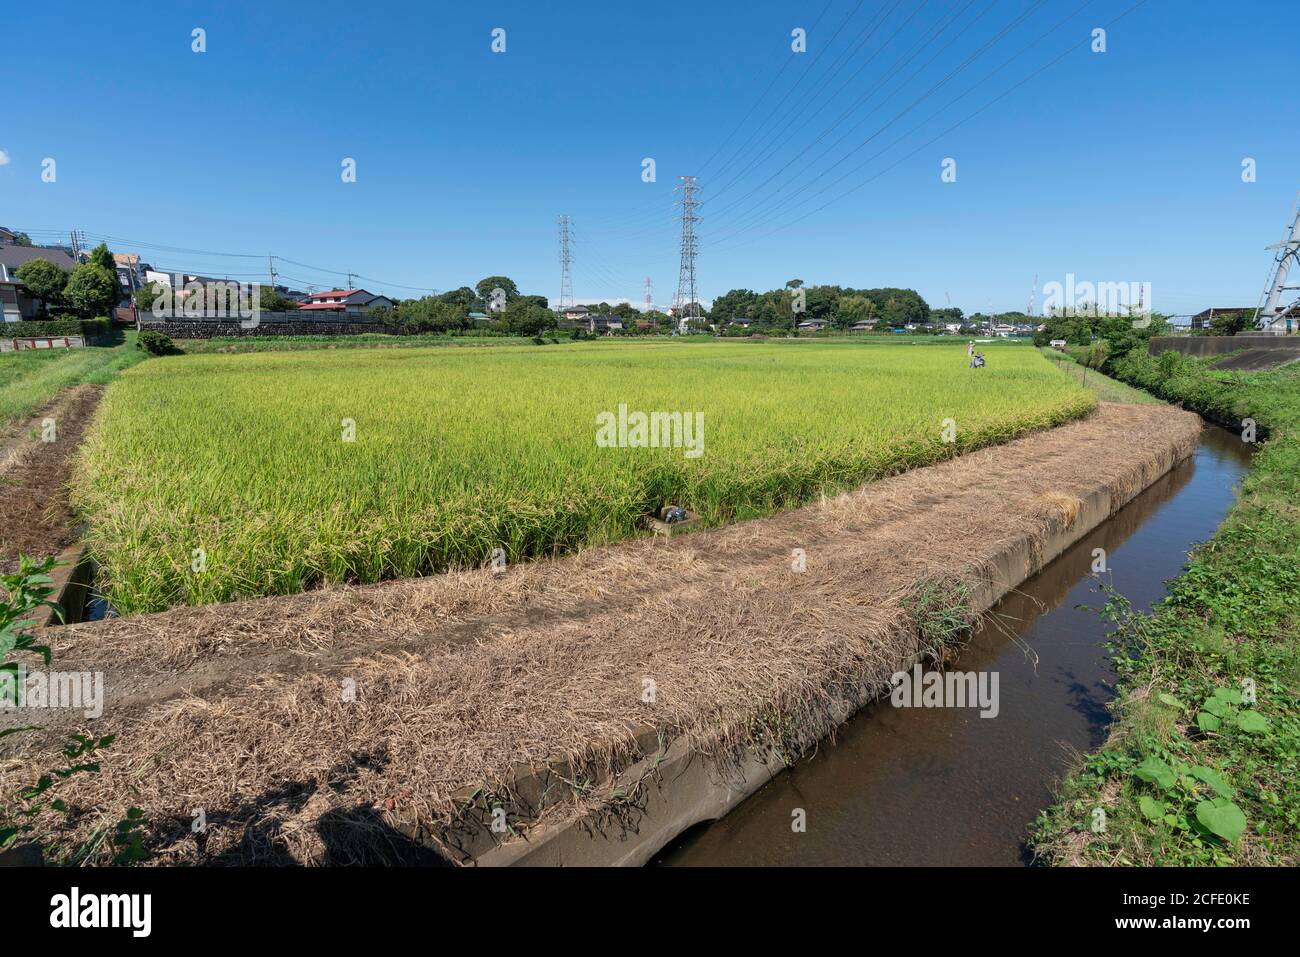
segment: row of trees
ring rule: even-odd
[[[70,273],[43,259],[31,259],[18,268],[15,275],[27,288],[30,293],[43,301],[47,311],[76,313],[80,318],[91,319],[109,315],[119,298],[119,282],[112,254],[102,242],[91,252],[87,261],[76,266]]]
[[[715,299],[707,315],[709,320],[719,326],[745,317],[760,328],[788,331],[806,319],[822,320],[834,327],[846,329],[860,322],[874,322],[892,327],[910,323],[927,324],[931,318],[931,308],[915,290],[895,288],[858,289],[833,285],[805,286],[800,279],[789,280],[784,288],[758,293],[748,289],[734,289]]]

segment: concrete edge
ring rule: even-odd
[[[465,857],[462,864],[482,866],[640,866],[689,828],[722,817],[787,767],[784,762],[750,750],[725,766],[697,751],[686,738],[680,738],[651,751],[641,744],[642,759],[614,776],[601,790],[615,798],[560,824],[535,824],[523,838],[492,833],[488,807],[468,794],[467,815],[457,829],[459,839],[454,842]],[[1041,543],[1028,535],[1002,552],[988,565],[972,598],[976,612],[982,613],[1091,532],[1194,451],[1196,443],[1185,449],[1175,440],[1154,466],[1136,466],[1115,494],[1110,487],[1100,487],[1078,500],[1078,513],[1053,525]],[[519,792],[537,799],[536,808],[559,803],[545,800],[557,782],[564,780],[563,768],[552,763],[558,781],[548,780],[549,771],[521,768]],[[853,701],[841,701],[822,735],[804,743],[803,753],[877,697],[872,685],[864,684]],[[398,827],[417,840],[429,840],[428,829],[407,824]],[[915,661],[898,661],[896,670],[907,670]],[[654,729],[641,729],[637,742],[647,733],[657,735]],[[438,843],[446,847],[446,831]]]

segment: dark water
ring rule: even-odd
[[[692,830],[660,853],[655,863],[673,865],[1021,865],[1029,862],[1024,843],[1037,812],[1051,802],[1053,785],[1067,768],[1071,753],[1093,749],[1104,740],[1113,677],[1104,647],[1106,629],[1097,614],[1075,606],[1099,607],[1105,601],[1090,576],[1094,547],[1106,549],[1110,581],[1139,608],[1148,608],[1163,596],[1165,580],[1178,576],[1190,546],[1211,536],[1233,503],[1236,485],[1248,465],[1248,447],[1235,436],[1210,426],[1194,458],[1177,467],[992,610],[1005,628],[983,627],[952,669],[999,672],[1000,714],[981,720],[976,709],[901,709],[883,701],[863,710],[812,756],[802,760],[724,818]],[[792,812],[799,807],[806,812],[806,832],[792,832]],[[1038,655],[1036,666],[1025,645]]]

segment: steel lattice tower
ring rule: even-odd
[[[653,299],[653,289],[651,277],[647,276],[645,279],[645,295],[644,300],[647,313],[653,311],[654,306]]]
[[[1300,207],[1298,205],[1295,218],[1288,235],[1283,241],[1266,248],[1276,251],[1275,262],[1270,271],[1270,279],[1261,298],[1262,306],[1256,310],[1256,330],[1272,330],[1274,323],[1300,304],[1300,300],[1287,303],[1288,293],[1300,289],[1298,285],[1288,285],[1288,274],[1294,264],[1300,263]]]
[[[680,185],[682,213],[681,256],[678,287],[674,305],[679,324],[679,331],[684,332],[688,327],[689,320],[699,318],[696,274],[697,240],[695,233],[695,225],[699,218],[696,213],[698,202],[696,195],[698,189],[697,178],[693,176],[682,176]]]
[[[561,282],[558,305],[558,309],[562,311],[573,306],[573,295],[571,273],[572,258],[570,248],[570,233],[571,221],[568,215],[561,215],[558,220],[560,247]]]

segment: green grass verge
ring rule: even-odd
[[[1218,372],[1198,360],[1167,353],[1158,359],[1134,353],[1114,363],[1117,376],[1242,431],[1248,418],[1267,439],[1258,449],[1238,502],[1213,538],[1193,551],[1184,575],[1170,583],[1166,600],[1149,615],[1133,615],[1117,595],[1106,606],[1116,623],[1116,665],[1121,681],[1110,738],[1102,749],[1087,756],[1061,786],[1056,803],[1039,817],[1032,842],[1040,858],[1051,864],[1191,865],[1220,864],[1294,865],[1300,861],[1300,367],[1253,373]]]
[[[1092,391],[1100,401],[1134,404],[1167,404],[1162,400],[1141,389],[1132,386],[1103,374],[1095,369],[1086,368],[1070,355],[1047,347],[1042,347],[1038,350],[1063,372]]]
[[[146,354],[135,348],[135,331],[112,335],[109,344],[88,346],[81,349],[61,349],[37,350],[0,354],[0,432],[11,428],[46,406],[62,388],[84,384],[105,384],[113,380],[121,371],[147,358]]]

